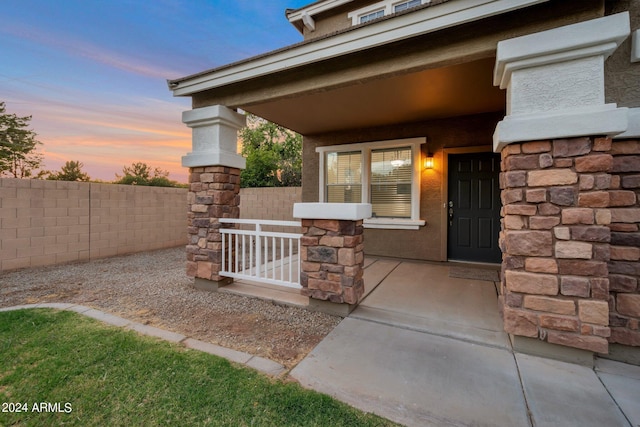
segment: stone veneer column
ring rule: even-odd
[[[231,282],[231,278],[224,278],[219,275],[222,259],[222,237],[219,231],[221,225],[218,218],[239,218],[240,186],[240,169],[221,166],[209,166],[189,169],[188,218],[187,275],[195,278],[196,286],[200,288],[214,289],[218,286]],[[208,283],[198,279],[202,279],[216,283]]]
[[[219,276],[223,249],[219,218],[239,218],[239,210],[240,170],[245,167],[245,159],[237,154],[237,131],[246,124],[246,117],[224,106],[216,105],[183,112],[183,122],[192,129],[192,151],[182,158],[182,166],[189,167],[188,220],[187,275],[195,278],[194,285],[200,289],[215,290],[220,286],[229,283],[232,279]]]
[[[309,308],[340,315],[347,315],[357,304],[364,293],[364,282],[363,278],[364,252],[363,219],[371,217],[371,204],[314,203],[296,203],[294,207],[294,217],[301,218],[303,236],[301,240],[301,294],[310,297]]]
[[[507,116],[498,124],[494,136],[494,149],[502,153],[502,228],[500,243],[503,254],[501,300],[505,330],[513,336],[515,347],[531,345],[519,336],[594,352],[608,353],[609,321],[609,280],[611,200],[613,158],[610,153],[611,139],[607,137],[628,131],[630,116],[628,109],[604,103],[604,61],[630,33],[628,12],[499,42],[493,83],[507,90]]]
[[[613,157],[612,177],[609,203],[611,216],[611,240],[609,269],[610,291],[610,324],[611,330],[610,343],[640,347],[640,138],[613,142],[610,153]]]
[[[503,231],[501,237],[501,245],[503,252],[503,269],[502,294],[504,326],[507,333],[596,352],[607,353],[609,334],[609,282],[607,264],[610,257],[609,245],[610,239],[610,199],[612,156],[607,153],[612,143],[609,138],[574,138],[512,144],[502,149],[503,171],[501,178],[503,209]]]

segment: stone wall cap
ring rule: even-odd
[[[372,205],[367,203],[294,203],[293,217],[303,219],[322,219],[345,220],[362,220],[372,217]]]

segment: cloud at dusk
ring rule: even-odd
[[[134,3],[123,0],[100,2],[77,0],[54,2],[47,0],[4,0],[0,20],[0,101],[6,102],[7,111],[22,116],[32,116],[31,126],[42,143],[46,170],[58,170],[68,160],[79,160],[92,178],[111,181],[122,171],[122,167],[138,161],[169,171],[171,179],[186,182],[187,172],[180,164],[181,157],[191,150],[191,130],[181,123],[181,112],[190,109],[190,98],[173,98],[165,81],[232,62],[297,42],[302,38],[284,18],[284,9],[304,6],[310,1],[290,0],[273,0],[267,4],[243,1],[193,0],[162,0]]]

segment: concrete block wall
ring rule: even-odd
[[[240,191],[240,218],[247,219],[257,219],[272,220],[293,221],[293,204],[302,202],[302,187],[274,187],[272,188],[242,188]]]
[[[186,212],[187,190],[183,188],[151,187],[91,183],[90,188],[90,258],[100,258],[123,254],[178,246],[186,244]]]
[[[107,184],[15,179],[3,178],[0,182],[0,271],[57,264],[182,245],[186,243],[186,189],[126,186]]]
[[[302,202],[302,187],[268,187],[264,188],[240,188],[240,218],[245,219],[278,220],[276,221],[296,221],[297,219],[293,217],[293,204]],[[274,226],[263,226],[262,231],[275,232],[297,233],[301,230],[297,228]],[[252,230],[255,228],[250,225],[239,225],[238,228],[243,229]],[[279,247],[279,241],[275,244]]]
[[[89,213],[89,185],[85,184],[38,180],[0,179],[0,267],[2,271],[26,267],[47,265],[88,259],[90,226]]]

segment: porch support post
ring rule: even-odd
[[[303,236],[301,240],[301,275],[300,280],[302,287],[301,294],[310,297],[309,308],[338,315],[346,316],[358,303],[364,292],[363,270],[364,266],[364,248],[363,219],[371,217],[372,209],[370,204],[316,203],[295,203],[294,208],[294,217],[301,219]]]
[[[218,218],[239,218],[239,208],[240,170],[245,167],[245,159],[237,154],[237,131],[247,123],[244,116],[224,106],[216,105],[183,112],[183,122],[192,129],[192,151],[182,158],[182,166],[189,167],[188,218],[187,275],[194,278],[194,286],[207,290],[217,290],[219,286],[231,283],[231,279],[220,276],[223,246]]]
[[[500,244],[503,253],[501,294],[500,298],[505,329],[512,337],[515,348],[559,356],[568,347],[583,350],[584,362],[592,361],[592,352],[608,353],[610,281],[608,267],[610,256],[612,195],[620,183],[613,178],[614,162],[611,136],[625,132],[628,126],[628,109],[604,103],[604,61],[630,33],[628,12],[499,42],[493,83],[507,90],[507,116],[498,124],[494,136],[494,148],[502,154],[501,188],[503,205]],[[575,362],[576,353],[568,352]]]

